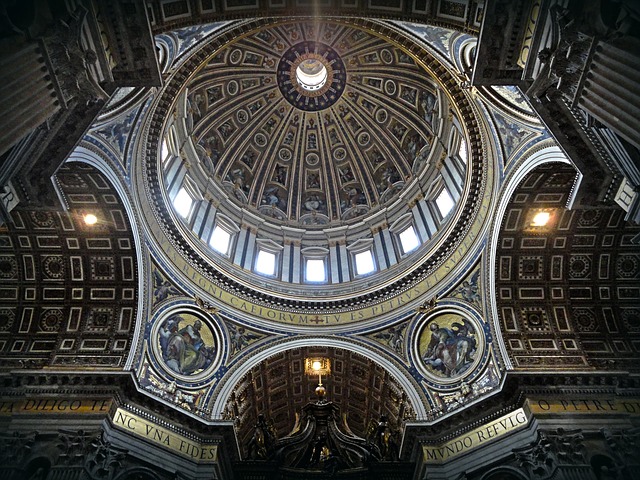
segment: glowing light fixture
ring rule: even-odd
[[[96,224],[98,220],[96,216],[96,215],[90,213],[85,215],[84,215],[83,219],[84,219],[85,224],[90,226]]]
[[[531,226],[534,227],[542,227],[546,225],[549,221],[551,217],[551,213],[547,211],[542,211],[535,214],[531,222]]]
[[[322,383],[322,375],[330,375],[330,361],[328,358],[320,357],[314,358],[305,358],[305,372],[309,375],[318,375],[318,385],[315,390],[315,392],[318,398],[318,403],[325,403],[324,397],[326,393],[326,389]]]
[[[322,357],[313,357],[305,359],[305,373],[308,375],[327,375],[331,372],[330,361],[328,358]]]

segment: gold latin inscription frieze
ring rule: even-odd
[[[43,398],[37,398],[35,399],[0,399],[0,415],[23,414],[107,414],[112,402],[112,398],[86,399]]]
[[[473,430],[457,437],[443,444],[437,446],[423,445],[423,461],[427,464],[438,464],[446,462],[452,458],[468,452],[497,438],[525,427],[529,422],[529,418],[523,407],[512,412]]]
[[[617,414],[640,415],[640,399],[630,398],[602,398],[598,399],[588,398],[575,398],[564,397],[560,398],[549,398],[527,399],[528,405],[532,413],[539,414],[573,413],[580,414]]]
[[[189,458],[199,463],[215,463],[217,460],[217,445],[212,445],[202,444],[179,434],[157,425],[139,416],[118,407],[113,418],[113,423],[121,429],[132,433],[164,448],[167,448],[181,455]]]

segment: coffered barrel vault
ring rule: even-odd
[[[63,200],[68,207],[68,211],[16,210],[12,213],[12,229],[2,234],[2,307],[0,311],[0,323],[3,333],[1,361],[8,368],[20,367],[39,368],[47,367],[123,369],[131,348],[137,316],[138,284],[138,265],[133,237],[127,213],[117,192],[104,175],[91,166],[71,162],[59,170],[57,177]],[[96,215],[97,224],[89,225],[83,220],[86,214]]]

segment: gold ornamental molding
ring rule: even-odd
[[[632,398],[606,397],[599,398],[575,397],[564,396],[562,397],[549,397],[531,398],[527,399],[527,405],[531,412],[537,415],[553,414],[606,415],[640,415],[640,398],[630,397]]]

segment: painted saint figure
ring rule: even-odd
[[[207,368],[212,362],[214,358],[214,347],[206,345],[201,335],[202,323],[198,318],[193,324],[188,324],[181,328],[180,324],[184,319],[178,315],[173,315],[167,319],[161,327],[159,333],[163,359],[170,369],[180,374],[190,375]]]
[[[474,328],[468,320],[462,318],[462,324],[455,322],[451,324],[451,328],[444,327],[440,327],[437,322],[432,322],[429,326],[431,333],[430,341],[423,356],[424,362],[435,370],[442,373],[447,377],[451,377],[462,372],[468,368],[473,361],[476,350],[476,341],[474,337]]]

